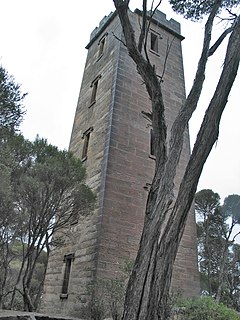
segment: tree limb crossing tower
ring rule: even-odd
[[[87,171],[87,184],[97,193],[97,204],[93,215],[82,217],[68,229],[64,230],[65,245],[53,250],[49,259],[41,310],[47,312],[56,311],[63,314],[76,315],[87,300],[89,293],[88,288],[90,283],[95,283],[100,278],[116,277],[122,264],[126,259],[131,260],[135,258],[142,230],[145,207],[149,186],[152,180],[155,162],[151,139],[151,127],[143,112],[148,113],[151,109],[151,104],[141,79],[134,64],[128,55],[119,19],[115,12],[101,20],[99,27],[94,30],[87,46],[88,52],[70,143],[70,150],[83,161]],[[181,45],[180,24],[173,20],[168,21],[163,13],[157,10],[152,20],[148,37],[147,52],[159,75],[164,77],[162,87],[166,110],[166,118],[169,130],[185,97],[185,89]],[[186,296],[193,296],[199,294],[199,282],[197,266],[196,231],[194,209],[189,214],[188,220],[175,263],[172,285],[173,290],[181,292]],[[189,135],[186,130],[184,144],[175,184],[177,189],[190,155]],[[141,18],[141,12],[137,10],[130,14],[137,35]],[[165,53],[169,50],[166,63]]]

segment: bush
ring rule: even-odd
[[[240,320],[240,315],[237,314],[234,310],[230,309],[221,303],[220,304],[216,302],[213,298],[209,297],[203,297],[196,299],[188,300],[187,299],[185,303],[181,303],[184,308],[184,320]]]
[[[88,302],[81,310],[81,317],[85,317],[86,319],[97,320],[102,320],[109,317],[113,320],[120,320],[122,317],[124,301],[127,283],[129,277],[133,266],[133,261],[129,260],[125,260],[123,264],[120,268],[118,275],[112,279],[98,279],[95,288],[91,283],[88,287],[88,295],[90,298]],[[76,316],[80,316],[77,313]]]

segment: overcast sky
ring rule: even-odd
[[[47,138],[49,143],[56,145],[61,149],[68,147],[87,51],[85,47],[88,42],[90,33],[104,16],[109,14],[114,8],[112,0],[87,0],[0,0],[1,17],[0,22],[0,62],[15,78],[17,83],[22,83],[22,92],[29,92],[25,102],[27,113],[21,129],[25,137],[32,141],[38,133],[41,137]],[[240,94],[240,79],[238,75],[221,123],[219,138],[205,166],[199,185],[199,189],[208,188],[218,192],[222,198],[233,193],[240,194],[240,152],[239,148],[240,136]],[[167,0],[163,0],[160,10],[167,14],[168,19],[173,18],[182,24],[182,33],[185,37],[183,44],[183,49],[186,86],[188,92],[192,82],[201,48],[203,25],[186,21],[172,12],[168,5]],[[207,74],[207,80],[204,87],[204,93],[199,106],[199,110],[194,116],[190,124],[191,142],[193,146],[196,133],[209,100],[216,85],[217,76],[221,71],[223,61],[224,47],[209,62],[209,68]],[[131,9],[141,8],[141,0],[131,0]],[[225,25],[217,24],[217,32],[221,31]]]

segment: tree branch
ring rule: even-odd
[[[128,15],[128,7],[120,1],[114,0],[114,2],[118,15],[120,19],[123,31],[125,38],[126,45],[130,56],[136,64],[137,70],[141,76],[145,84],[147,91],[152,102],[153,113],[153,128],[154,140],[156,144],[157,148],[156,161],[156,166],[158,167],[160,163],[164,165],[166,161],[166,124],[164,114],[164,107],[162,94],[161,89],[161,82],[156,74],[154,66],[151,65],[150,61],[145,59],[138,49],[135,39],[135,34]]]
[[[143,20],[142,23],[141,30],[138,43],[138,49],[140,53],[142,50],[142,48],[146,33],[146,29],[147,15],[147,0],[143,0],[143,4],[142,19]]]
[[[169,45],[169,37],[167,40],[167,45],[166,54],[165,56],[163,69],[162,74],[160,77],[161,81],[163,81],[163,78],[165,73],[167,62],[168,57],[170,53],[173,42],[175,38],[176,37],[173,37]]]
[[[113,33],[112,33],[115,38],[119,41],[126,47],[126,45],[123,40],[122,40],[117,36]]]
[[[213,55],[222,42],[229,33],[233,30],[233,26],[225,30],[222,34],[214,44],[209,50],[208,56],[209,56]]]
[[[174,122],[171,131],[169,159],[167,164],[166,173],[168,174],[167,181],[173,181],[175,176],[176,170],[179,160],[182,148],[184,132],[188,123],[188,122],[196,108],[202,91],[202,88],[205,77],[206,64],[207,64],[209,48],[211,39],[213,23],[215,17],[221,4],[221,0],[216,0],[211,12],[205,25],[205,31],[203,45],[202,53],[199,61],[197,70],[193,85],[191,90],[177,117]]]
[[[220,120],[225,107],[227,103],[227,99],[237,74],[240,58],[240,15],[237,20],[233,31],[229,39],[228,45],[223,68],[217,87],[207,110],[202,124],[198,134],[197,139],[195,144],[179,190],[178,196],[175,205],[175,210],[184,212],[180,216],[187,213],[191,205],[191,200],[196,191],[198,181],[202,171],[205,162],[214,144],[218,137]],[[193,182],[193,176],[195,177]],[[174,224],[177,223],[175,220]]]

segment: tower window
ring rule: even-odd
[[[150,34],[151,38],[151,44],[150,46],[151,50],[152,50],[158,53],[158,35],[154,34],[156,33],[151,32]]]
[[[96,102],[96,98],[98,86],[99,78],[100,80],[101,76],[100,74],[92,83],[91,85],[92,91],[90,103],[90,107],[91,106]]]
[[[98,55],[98,59],[100,59],[104,52],[106,41],[106,37],[108,34],[109,33],[105,33],[101,39],[100,39],[98,43],[99,47]]]
[[[74,258],[74,254],[72,253],[64,256],[65,267],[63,280],[61,296],[63,298],[67,298],[69,282],[70,278],[70,274],[71,270],[72,262]]]
[[[93,130],[92,126],[91,128],[90,128],[86,131],[84,132],[82,137],[84,140],[83,144],[82,157],[82,161],[85,161],[87,159],[88,149],[90,137],[90,135]]]
[[[105,44],[105,40],[106,42],[105,36],[104,38],[100,40],[99,45],[99,49],[98,58],[99,58],[103,55]]]
[[[92,92],[90,104],[92,104],[96,102],[96,97],[98,84],[98,80],[94,82],[92,86],[93,90],[92,88]]]

